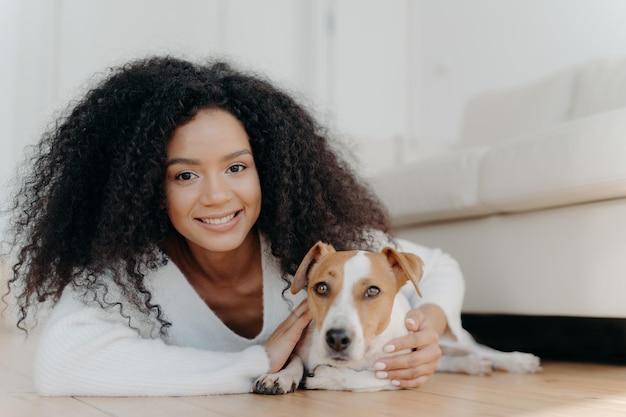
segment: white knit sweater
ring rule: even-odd
[[[269,361],[262,344],[289,314],[289,305],[281,296],[285,283],[280,277],[278,263],[263,242],[262,247],[264,308],[263,327],[259,335],[252,339],[241,337],[229,329],[210,309],[198,295],[172,261],[150,276],[148,280],[154,303],[161,305],[165,318],[172,323],[165,336],[159,334],[158,323],[125,306],[124,313],[131,317],[131,327],[128,319],[122,316],[118,307],[104,309],[96,303],[83,301],[74,288],[68,287],[52,311],[39,340],[34,369],[35,386],[41,395],[148,396],[166,395],[175,396],[238,393],[249,392],[253,380],[269,370]],[[463,279],[455,261],[441,252],[401,241],[402,249],[418,254],[425,261],[425,273],[420,286],[424,297],[419,300],[410,283],[404,288],[414,307],[426,302],[438,304],[445,312],[453,335],[461,332],[460,313],[464,289]],[[293,297],[288,291],[284,294],[296,305],[305,297],[304,291]],[[107,300],[116,299],[112,292]]]

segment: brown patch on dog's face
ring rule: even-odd
[[[344,251],[342,252],[334,252],[326,254],[318,259],[316,263],[311,267],[308,273],[307,295],[309,302],[309,309],[318,329],[320,329],[329,309],[335,302],[337,297],[342,291],[344,284],[344,265],[346,261],[355,255],[356,251]]]
[[[389,265],[386,261],[385,257],[377,253],[367,253],[366,255],[370,260],[371,265],[369,274],[361,278],[355,285],[353,289],[353,297],[356,304],[363,328],[364,338],[367,340],[383,332],[389,323],[391,313],[396,295],[399,289],[395,275]]]

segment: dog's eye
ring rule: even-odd
[[[367,298],[370,298],[378,296],[380,294],[380,290],[378,287],[374,286],[370,286],[366,291],[364,295],[366,299]]]
[[[315,293],[320,296],[327,296],[329,292],[329,286],[324,282],[320,282],[316,284],[315,283],[314,289]]]

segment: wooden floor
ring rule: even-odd
[[[418,390],[371,393],[360,393],[317,391],[303,391],[283,396],[264,396],[251,394],[219,396],[149,398],[41,397],[34,392],[31,378],[34,337],[25,343],[23,336],[0,326],[0,417],[62,416],[66,417],[159,416],[209,417],[278,416],[306,417],[311,416],[426,416],[430,417],[445,416],[461,417],[466,416],[522,416],[527,417],[540,416],[587,417],[626,416],[626,367],[590,364],[550,362],[544,364],[543,372],[533,375],[496,373],[488,377],[480,377],[452,374],[436,374],[431,381]]]

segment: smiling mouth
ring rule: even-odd
[[[206,224],[213,225],[219,225],[227,223],[236,217],[239,212],[237,212],[221,218],[203,218],[197,219],[200,221]]]

